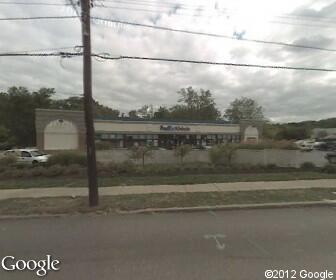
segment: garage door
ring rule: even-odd
[[[72,122],[60,119],[50,122],[46,127],[44,133],[44,150],[73,150],[78,149],[78,130],[76,126]]]

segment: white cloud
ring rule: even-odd
[[[334,110],[335,98],[334,90],[336,83],[335,74],[331,73],[242,68],[143,61],[111,61],[99,62],[93,59],[93,81],[95,98],[102,103],[125,112],[149,103],[156,105],[170,105],[175,103],[177,99],[176,91],[187,86],[201,87],[212,91],[219,107],[223,111],[234,98],[244,96],[255,98],[265,108],[268,117],[278,121],[316,119],[335,116]],[[289,42],[331,48],[336,48],[330,27],[310,27],[299,25],[278,24],[273,22],[305,23],[311,25],[331,25],[336,23],[326,23],[309,18],[289,16],[290,12],[299,16],[336,17],[336,5],[329,1],[319,1],[319,5],[310,1],[301,0],[276,2],[267,0],[247,1],[228,0],[224,1],[205,1],[200,0],[181,2],[186,9],[165,8],[160,1],[153,0],[153,6],[129,5],[102,1],[105,5],[130,7],[158,11],[153,13],[96,7],[92,10],[93,15],[176,28],[223,34],[232,36],[235,31],[245,31],[244,38]],[[334,61],[335,53],[260,44],[242,41],[191,35],[115,24],[92,24],[92,49],[97,52],[108,52],[114,55],[131,55],[233,62],[238,63],[270,64],[296,66],[336,68]],[[0,89],[4,90],[13,85],[35,89],[41,87],[54,87],[61,97],[82,92],[82,58],[63,59],[55,58],[11,58],[0,58]],[[81,45],[80,22],[76,18],[66,20],[34,21],[0,21],[1,31],[0,51],[26,50]],[[70,7],[9,6],[1,5],[0,17],[23,16],[74,15]],[[287,18],[277,17],[286,14]]]

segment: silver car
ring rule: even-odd
[[[5,157],[6,156],[13,156],[17,158],[17,162],[19,163],[28,164],[32,164],[45,163],[47,162],[50,155],[44,153],[36,149],[14,149],[12,150],[8,150],[4,152]]]

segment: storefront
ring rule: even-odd
[[[207,146],[211,146],[215,144],[231,142],[240,142],[240,125],[231,125],[221,122],[170,122],[156,121],[134,120],[123,119],[117,120],[95,120],[96,139],[99,141],[108,141],[113,147],[126,148],[136,145],[150,145],[170,149],[182,144],[189,144],[196,148],[201,148]]]
[[[152,145],[156,147],[170,149],[182,144],[189,144],[196,148],[203,148],[221,143],[237,143],[241,141],[252,141],[257,142],[259,138],[261,125],[247,121],[242,122],[239,124],[229,124],[223,121],[206,122],[200,121],[167,121],[120,118],[118,119],[95,119],[94,124],[97,142],[107,142],[111,148],[127,148],[137,145]],[[84,116],[82,111],[47,110],[43,109],[36,109],[36,130],[37,146],[41,149],[45,150],[74,149],[85,149],[85,133]]]

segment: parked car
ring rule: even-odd
[[[19,163],[28,164],[32,164],[45,163],[47,162],[50,155],[44,153],[36,149],[18,149],[8,150],[4,152],[5,157],[6,156],[13,156],[17,158],[17,162]]]

